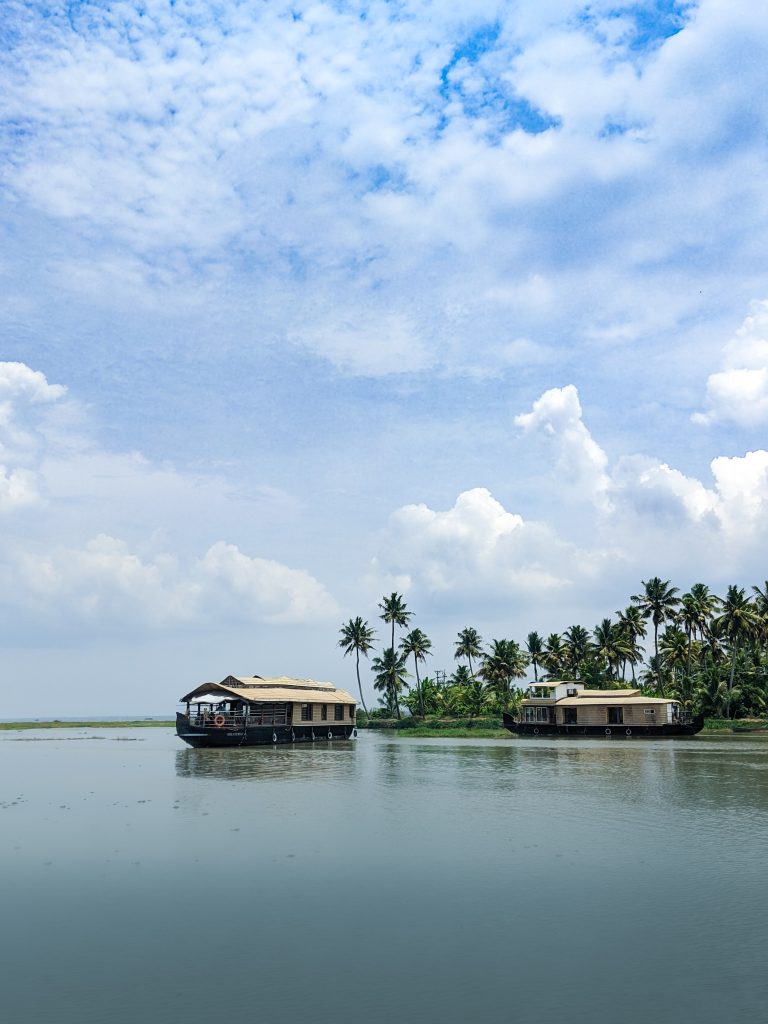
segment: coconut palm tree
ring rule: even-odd
[[[538,683],[538,668],[544,649],[542,637],[537,632],[533,631],[528,634],[526,642],[526,647],[530,662],[533,666],[534,670],[534,680]]]
[[[391,651],[395,653],[395,626],[406,627],[413,614],[408,609],[401,595],[393,591],[389,597],[384,596],[378,607],[383,610],[380,618],[391,625]],[[394,696],[396,712],[398,719],[401,717],[398,698],[399,690],[393,677],[391,689]]]
[[[690,665],[691,647],[690,637],[676,626],[670,626],[665,631],[661,639],[660,648],[660,654],[665,666],[671,670],[673,681],[677,689],[680,689],[681,683],[680,677],[685,675],[686,679],[690,675],[689,671],[683,671],[685,667]]]
[[[510,639],[491,640],[491,650],[484,655],[479,674],[487,682],[489,687],[495,694],[499,705],[502,710],[506,710],[509,706],[511,699],[511,684],[513,679],[524,676],[527,662],[525,657],[518,644]]]
[[[408,675],[405,656],[396,652],[393,648],[386,648],[380,657],[373,658],[371,665],[374,674],[374,689],[384,693],[384,704],[390,714],[395,714],[400,719],[399,694],[407,684],[406,679]]]
[[[731,663],[726,704],[726,717],[730,717],[730,710],[737,657],[743,643],[754,635],[758,626],[759,618],[751,601],[745,594],[744,589],[730,584],[725,598],[722,602],[722,610],[718,620],[728,640],[731,657]]]
[[[405,657],[413,654],[414,660],[418,699],[421,717],[424,717],[424,707],[419,676],[419,661],[424,662],[427,656],[431,654],[432,643],[426,635],[418,628],[408,633],[400,643],[400,650]]]
[[[426,715],[439,713],[442,705],[444,688],[440,686],[434,678],[426,676],[421,680],[420,691],[420,698],[424,713]]]
[[[706,584],[696,583],[691,587],[689,592],[693,605],[694,638],[697,632],[700,639],[704,639],[721,604],[721,599],[711,592]]]
[[[472,680],[473,676],[466,665],[459,665],[449,679],[450,685],[457,686],[468,686]]]
[[[768,580],[766,580],[762,589],[758,586],[753,585],[754,605],[758,614],[762,616],[768,616]]]
[[[474,627],[467,627],[459,632],[454,655],[455,660],[462,658],[466,658],[468,662],[470,675],[474,675],[472,664],[472,658],[479,659],[482,655],[482,638]]]
[[[613,623],[609,618],[605,618],[593,631],[593,637],[592,650],[596,658],[606,666],[609,680],[617,679],[619,664],[631,655],[631,649],[618,623]]]
[[[659,658],[658,637],[659,626],[668,619],[672,618],[679,603],[679,599],[675,596],[678,592],[678,588],[670,586],[670,581],[662,581],[658,576],[642,582],[644,590],[641,594],[633,595],[630,600],[638,606],[645,618],[650,618],[654,626],[654,648],[655,662],[657,669],[657,683],[659,692],[664,695],[663,683]]]
[[[622,672],[622,678],[625,678],[626,663],[630,663],[633,683],[635,679],[635,666],[641,662],[643,649],[638,640],[645,638],[647,631],[644,618],[639,607],[630,605],[623,611],[617,610],[619,628],[630,649],[630,653],[623,663]]]
[[[479,716],[488,706],[488,692],[482,681],[478,678],[472,677],[467,685],[464,689],[464,703],[471,718]]]
[[[563,676],[567,659],[567,655],[560,634],[552,633],[544,640],[543,651],[539,660],[545,669],[547,679],[559,679]]]
[[[360,699],[368,721],[369,715],[363,696],[360,677],[359,663],[360,653],[367,657],[376,635],[371,627],[359,616],[342,625],[340,630],[341,638],[338,642],[338,646],[343,647],[344,657],[354,652],[356,657],[356,673]]]
[[[581,679],[582,667],[589,654],[590,648],[590,640],[588,631],[580,625],[572,625],[563,635],[565,650],[565,670],[572,678]]]

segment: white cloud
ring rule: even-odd
[[[288,566],[274,559],[248,554],[232,541],[218,540],[195,554],[201,531],[184,532],[190,514],[208,516],[220,526],[234,522],[232,489],[223,480],[157,466],[138,453],[111,453],[99,447],[82,423],[82,431],[72,435],[66,414],[59,422],[47,407],[67,407],[66,388],[48,383],[43,375],[22,364],[0,363],[0,443],[8,465],[0,465],[0,512],[7,515],[7,532],[0,539],[0,571],[5,617],[22,631],[33,626],[41,634],[83,630],[132,631],[137,635],[172,627],[205,629],[231,627],[234,623],[303,624],[326,621],[340,613],[333,596],[308,570]],[[239,502],[255,515],[273,506],[285,515],[291,507],[288,496],[265,489],[254,499]],[[131,540],[115,532],[120,528],[130,533]]]
[[[22,397],[26,398],[32,402],[50,402],[55,401],[64,396],[67,389],[61,385],[53,385],[49,384],[44,374],[34,370],[20,362],[0,362],[0,399],[6,400],[10,399],[17,400]]]
[[[534,402],[531,412],[517,415],[514,422],[526,432],[540,434],[548,440],[555,450],[555,471],[559,479],[569,485],[575,494],[604,510],[610,510],[609,491],[610,480],[606,472],[607,455],[594,440],[582,420],[582,410],[577,390],[572,384],[565,387],[550,389]]]
[[[0,461],[0,513],[13,511],[42,502],[42,483],[39,472],[39,461],[50,433],[50,408],[64,399],[67,390],[63,386],[48,383],[45,375],[19,362],[0,362]]]
[[[306,346],[347,373],[380,375],[436,367],[477,375],[510,365],[508,337],[551,345],[566,329],[574,345],[600,338],[642,338],[654,328],[670,329],[701,310],[700,285],[693,289],[684,253],[700,251],[696,274],[719,282],[726,271],[742,281],[765,215],[760,196],[762,144],[731,145],[731,126],[754,112],[742,138],[755,140],[761,69],[756,50],[766,15],[742,1],[724,7],[708,0],[678,17],[679,34],[638,47],[636,19],[606,3],[592,3],[589,17],[571,0],[505,10],[492,2],[371,6],[363,19],[338,3],[232,5],[213,14],[206,3],[93,6],[60,21],[29,5],[9,5],[12,43],[1,75],[8,114],[20,127],[3,171],[17,209],[68,223],[83,249],[48,257],[50,275],[85,298],[111,292],[133,303],[138,295],[184,309],[202,293],[215,302],[226,280],[226,301],[277,324],[266,333]],[[387,321],[383,330],[371,329],[371,310]],[[728,270],[717,239],[728,237]],[[487,295],[513,297],[488,309]],[[468,45],[478,32],[489,36],[485,45]]]
[[[528,432],[540,432],[549,439],[553,455],[551,513],[545,522],[528,520],[518,512],[507,511],[484,487],[461,493],[452,508],[441,512],[424,504],[403,506],[393,514],[375,565],[380,588],[396,576],[406,593],[429,597],[433,601],[509,601],[517,610],[549,600],[558,609],[580,602],[593,607],[598,593],[604,601],[625,600],[639,579],[658,572],[708,581],[713,586],[732,581],[762,561],[768,540],[768,452],[759,450],[738,458],[717,457],[711,462],[712,481],[709,485],[649,456],[623,455],[612,466],[584,425],[576,388],[572,386],[546,391],[528,412],[514,421]],[[575,519],[568,510],[586,497],[593,501],[588,547],[578,541]]]
[[[329,360],[344,372],[374,376],[420,371],[429,367],[431,357],[422,344],[416,328],[406,315],[379,310],[375,313],[370,311],[335,322],[327,322],[320,327],[308,325],[291,329],[288,339],[309,348],[313,353]]]
[[[16,469],[10,470],[4,466],[0,465],[0,511],[15,509],[19,507],[35,504],[40,500],[35,473],[22,469]]]
[[[768,423],[768,300],[753,303],[753,311],[723,349],[723,369],[710,375],[707,382],[707,410],[693,415],[693,422],[706,425],[722,422],[731,422],[745,428],[758,426]]]
[[[14,596],[10,617],[53,633],[66,629],[93,628],[107,632],[132,632],[136,637],[172,628],[209,630],[246,624],[288,624],[301,625],[332,620],[339,614],[338,605],[326,589],[306,571],[290,568],[272,560],[249,556],[231,544],[219,540],[201,557],[185,564],[168,551],[144,558],[123,540],[103,534],[89,540],[79,549],[55,546],[42,553],[21,550],[5,554],[3,575]]]
[[[242,621],[251,618],[266,623],[303,623],[332,620],[340,614],[338,605],[323,585],[304,570],[293,569],[271,560],[247,556],[234,545],[219,541],[208,550],[198,565],[195,574],[210,589],[210,593],[201,597],[201,602],[210,601],[219,617],[222,613],[221,597],[226,595],[229,613]]]
[[[575,575],[585,576],[579,566],[586,561],[595,569],[601,556],[582,552],[573,544],[557,536],[546,524],[526,521],[518,514],[509,512],[483,487],[460,493],[452,508],[442,511],[433,510],[424,504],[403,506],[392,515],[376,563],[376,570],[398,580],[406,591],[417,590],[438,599],[526,600],[535,601],[569,587]]]

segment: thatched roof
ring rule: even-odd
[[[284,702],[333,703],[356,704],[355,699],[346,691],[336,688],[333,684],[306,679],[296,679],[288,677],[276,677],[266,678],[257,676],[239,677],[230,675],[219,683],[204,682],[179,699],[183,703],[188,701],[198,694],[221,694],[222,699],[234,697],[253,702]]]

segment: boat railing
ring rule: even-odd
[[[197,727],[212,726],[238,728],[256,726],[286,726],[291,724],[287,712],[270,714],[246,715],[228,712],[215,712],[213,713],[194,713],[190,715],[190,724]]]

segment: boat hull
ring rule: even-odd
[[[529,723],[517,722],[511,715],[503,713],[503,726],[515,735],[536,737],[541,736],[559,736],[577,738],[588,737],[610,739],[667,738],[692,736],[700,732],[704,724],[704,715],[694,716],[690,723],[667,723],[659,725],[638,726],[611,725],[607,726],[562,725],[555,723]]]
[[[353,723],[324,723],[321,729],[316,724],[279,726],[235,726],[228,724],[219,727],[214,724],[201,726],[191,723],[187,715],[176,713],[176,729],[178,737],[193,747],[228,747],[261,746],[329,740],[353,739],[358,733]]]

